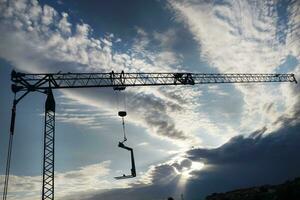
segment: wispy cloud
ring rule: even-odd
[[[300,60],[300,45],[295,41],[300,39],[299,34],[299,5],[299,1],[293,1],[286,5],[286,13],[279,13],[278,7],[282,6],[270,1],[230,1],[220,2],[214,1],[210,2],[184,1],[173,1],[169,1],[171,10],[173,10],[177,20],[185,24],[193,34],[200,47],[200,56],[209,63],[211,67],[215,68],[221,72],[276,73],[282,63],[286,62],[289,55]],[[242,92],[244,104],[243,109],[243,115],[241,119],[241,125],[238,130],[244,132],[250,131],[258,127],[268,126],[270,131],[279,127],[275,127],[271,124],[277,120],[281,114],[291,112],[286,108],[291,102],[286,102],[287,87],[282,87],[277,84],[271,85],[243,86],[237,85],[235,88]],[[288,19],[288,23],[282,33],[282,27],[277,24],[284,17]],[[299,64],[293,69],[286,68],[284,72],[293,72],[299,78]],[[272,110],[272,114],[263,109],[271,102],[273,102]],[[294,87],[294,84],[288,87]]]
[[[53,8],[47,5],[42,6],[36,1],[27,1],[25,0],[8,2],[3,0],[1,3],[1,14],[2,18],[1,22],[0,51],[1,57],[12,63],[14,67],[20,70],[30,72],[58,72],[56,71],[107,72],[112,70],[119,71],[124,70],[128,72],[133,71],[143,71],[147,72],[156,71],[169,71],[180,68],[180,61],[174,52],[166,51],[152,52],[147,49],[147,34],[141,30],[138,30],[138,35],[132,49],[127,52],[117,52],[113,50],[114,41],[120,42],[120,38],[114,38],[113,34],[108,34],[101,38],[94,38],[92,35],[92,28],[86,23],[73,24],[69,22],[67,13],[59,13]],[[191,138],[191,136],[185,133],[183,129],[179,130],[175,122],[176,120],[169,111],[177,106],[168,102],[162,95],[159,99],[145,90],[130,91],[129,94],[133,99],[140,95],[143,100],[139,100],[139,106],[143,106],[148,105],[148,108],[156,109],[156,112],[151,113],[141,107],[132,106],[132,110],[141,110],[144,112],[134,112],[135,116],[131,118],[129,117],[129,122],[135,122],[131,119],[142,119],[137,123],[147,128],[149,133],[171,139],[180,140]],[[104,92],[99,95],[95,94],[92,90],[88,90],[84,93],[88,98],[83,97],[82,92],[71,92],[63,91],[64,95],[72,99],[80,101],[81,104],[92,103],[91,105],[102,108],[106,105],[104,111],[112,112],[113,92]],[[83,114],[71,112],[58,111],[58,118],[66,122],[78,123],[92,125],[91,127],[97,127],[93,124],[95,119],[99,117],[92,113],[88,116]],[[162,106],[165,107],[161,110],[154,106]]]
[[[80,101],[76,98],[72,99],[67,95],[60,95],[56,98],[59,103],[58,107],[58,111],[56,114],[56,120],[63,123],[70,123],[76,125],[83,125],[93,129],[100,129],[98,128],[104,129],[109,124],[107,124],[109,119],[115,120],[117,116],[113,114],[116,114],[109,111],[101,109],[91,105],[85,104]]]

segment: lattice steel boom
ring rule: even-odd
[[[51,87],[52,89],[67,88],[76,88],[99,87],[120,87],[137,86],[182,85],[206,84],[219,83],[246,83],[269,82],[296,82],[294,74],[211,74],[189,73],[113,73],[115,72],[107,73],[59,73],[37,74],[30,74],[18,73],[13,71],[11,79],[15,83],[12,88],[16,91],[30,91],[43,90]]]

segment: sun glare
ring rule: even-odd
[[[188,179],[192,177],[192,174],[190,174],[194,171],[200,171],[204,166],[204,164],[200,162],[195,162],[193,161],[190,167],[183,167],[181,171],[177,170],[176,171],[180,177],[178,183],[178,188],[182,189],[183,191],[184,189],[186,184],[188,180]]]

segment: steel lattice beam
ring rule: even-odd
[[[43,168],[43,181],[42,196],[42,200],[53,200],[54,198],[54,156],[55,150],[54,152],[55,136],[55,102],[51,89],[48,89],[46,102],[45,107],[45,117],[44,138],[44,147]]]
[[[43,90],[49,88],[50,85],[52,89],[67,88],[76,88],[99,87],[118,87],[137,86],[182,85],[207,84],[220,83],[246,83],[269,82],[296,82],[294,74],[210,74],[188,73],[113,73],[115,72],[107,73],[65,73],[33,74],[18,73],[13,71],[11,79],[14,83],[13,88],[16,91],[30,91]]]

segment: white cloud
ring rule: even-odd
[[[138,146],[148,146],[150,144],[147,142],[141,142],[143,143],[139,143]]]
[[[126,183],[114,182],[108,177],[110,170],[109,168],[111,163],[110,161],[104,161],[102,162],[85,166],[78,169],[65,172],[55,172],[55,187],[56,195],[57,199],[64,199],[64,197],[70,194],[77,194],[85,192],[89,192],[97,190],[108,189],[112,187],[126,187]],[[42,182],[42,176],[21,176],[11,175],[10,178],[8,196],[9,199],[20,199],[25,200],[40,199],[41,194]],[[1,180],[5,180],[3,176],[1,176]],[[1,186],[4,184],[1,182]]]
[[[135,182],[125,181],[115,181],[110,177],[110,167],[111,163],[110,161],[106,161],[81,167],[77,169],[65,172],[55,172],[55,197],[58,199],[88,199],[100,194],[106,192],[110,189],[122,190],[122,188],[130,191],[134,191],[141,187],[156,186],[165,187],[163,186],[176,183],[173,188],[183,192],[186,183],[191,178],[191,174],[202,169],[203,165],[197,161],[194,162],[187,158],[185,154],[176,154],[176,156],[166,162],[153,166],[155,165],[150,166],[147,172],[139,174],[139,178]],[[9,199],[18,200],[25,200],[40,199],[42,184],[42,176],[21,176],[11,175],[10,180],[8,196]],[[4,182],[0,182],[0,186],[2,186]],[[0,180],[4,180],[2,175]]]
[[[299,60],[300,45],[294,41],[300,39],[299,34],[299,11],[299,2],[295,1],[288,5],[288,13],[289,23],[285,32],[287,32],[285,42],[281,42],[278,38],[279,32],[277,25],[279,18],[276,7],[272,2],[258,1],[226,1],[222,3],[213,2],[179,1],[170,1],[170,7],[174,12],[177,20],[185,24],[193,34],[200,47],[200,56],[220,72],[249,73],[276,73],[280,64],[286,61],[288,55],[292,55]],[[291,102],[286,101],[287,89],[277,84],[269,84],[265,85],[260,84],[256,85],[236,85],[236,88],[242,92],[244,99],[242,122],[241,127],[231,127],[243,133],[255,130],[259,127],[267,126],[269,132],[280,127],[274,127],[273,123],[280,116],[289,112],[287,109],[281,110],[278,108],[288,106]],[[263,109],[272,102],[273,104],[272,114]],[[299,63],[294,72],[298,76]],[[291,83],[289,87],[295,87]],[[290,72],[288,68],[285,72]]]
[[[128,71],[140,71],[149,72],[174,71],[180,67],[180,59],[173,52],[165,50],[166,51],[153,52],[148,50],[148,35],[141,29],[136,30],[139,34],[132,49],[127,52],[115,52],[113,49],[113,42],[114,38],[113,33],[98,39],[91,36],[92,29],[89,25],[84,23],[78,24],[71,24],[68,20],[68,13],[59,13],[53,8],[46,5],[42,7],[35,1],[19,0],[21,1],[12,1],[8,4],[4,1],[1,2],[1,13],[3,17],[0,28],[1,33],[0,40],[0,56],[10,62],[15,67],[20,70],[28,72],[46,72],[69,71],[91,72],[96,71],[100,72],[104,71],[107,72],[112,70],[119,71],[123,70]],[[132,106],[132,110],[138,110],[142,109],[142,112],[134,112],[135,116],[129,118],[129,122],[135,123],[146,127],[150,133],[155,133],[160,136],[173,139],[193,138],[186,134],[184,128],[189,129],[188,126],[178,129],[175,116],[170,111],[175,104],[165,103],[166,98],[162,96],[158,98],[152,95],[152,92],[146,95],[146,91],[157,90],[148,88],[129,92],[132,97],[139,93],[143,94],[144,102],[141,106],[152,103],[158,102],[166,108],[157,112],[153,113],[151,119],[157,119],[161,118],[162,123],[150,123],[146,116],[151,113],[142,108]],[[80,104],[93,105],[107,112],[112,113],[113,92],[104,92],[100,96],[91,91],[86,91],[87,98],[82,96],[83,92],[72,92],[62,91],[71,99],[78,100]],[[66,122],[77,123],[91,125],[98,117],[91,113],[91,116],[74,114],[70,118],[70,113],[58,112],[58,118]],[[174,137],[178,133],[183,135],[180,137]],[[94,125],[91,127],[98,127]],[[165,127],[168,129],[161,129]]]
[[[70,34],[71,32],[71,25],[68,21],[68,18],[67,20],[68,14],[66,13],[62,13],[63,18],[62,16],[62,18],[59,22],[58,26],[59,28],[62,32],[62,33],[66,34]]]

